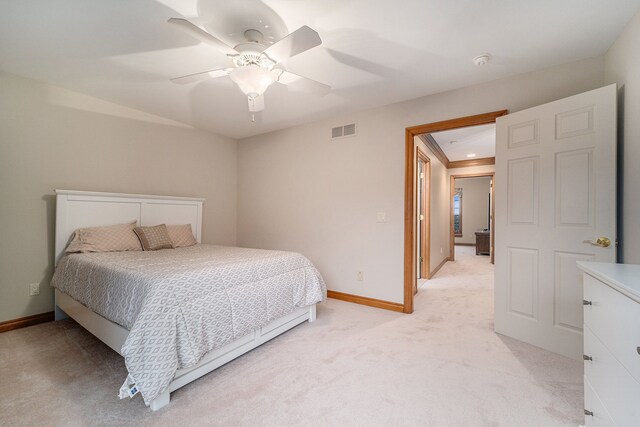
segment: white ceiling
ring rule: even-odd
[[[400,1],[364,0],[152,0],[118,1],[92,0],[5,0],[0,3],[0,69],[50,83],[235,138],[240,138],[307,122],[413,98],[598,55],[605,53],[640,6],[640,0],[406,0]],[[321,98],[275,84],[265,93],[266,110],[256,115],[256,123],[250,121],[246,99],[227,77],[184,86],[171,83],[168,78],[225,66],[227,58],[209,45],[202,44],[165,22],[171,17],[186,17],[229,43],[251,23],[269,22],[277,35],[284,35],[306,24],[319,32],[324,44],[286,61],[287,70],[333,86],[331,94]],[[471,58],[488,51],[494,59],[487,65],[477,69]]]
[[[432,133],[430,133],[450,161],[469,160],[468,154],[475,154],[474,158],[479,158],[494,157],[495,153],[496,133],[495,124],[482,125]]]

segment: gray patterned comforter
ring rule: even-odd
[[[168,386],[177,370],[194,366],[207,352],[221,347],[280,317],[290,313],[295,309],[323,301],[326,297],[326,287],[319,273],[307,258],[297,253],[217,246],[201,244],[192,247],[151,251],[69,254],[61,260],[50,284],[106,318],[127,328],[130,332],[121,352],[132,380],[148,405]]]

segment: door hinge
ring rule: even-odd
[[[420,214],[419,220],[422,221],[424,220],[424,215],[422,214]]]

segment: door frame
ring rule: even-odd
[[[430,201],[431,179],[431,161],[427,154],[418,145],[416,153],[417,158],[416,163],[416,175],[418,170],[417,166],[420,161],[424,162],[425,166],[424,172],[423,185],[421,191],[421,201],[420,205],[423,207],[424,217],[420,231],[421,252],[424,256],[420,271],[421,278],[429,278],[430,272]],[[414,287],[417,289],[417,279]]]
[[[416,280],[416,237],[415,205],[415,186],[414,169],[416,153],[414,141],[414,137],[422,134],[484,124],[495,123],[496,118],[507,114],[509,110],[501,110],[492,112],[458,118],[420,125],[405,128],[405,170],[404,237],[404,287],[403,312],[408,314],[413,312],[413,287]]]
[[[455,179],[487,177],[491,177],[491,210],[490,227],[491,231],[490,240],[490,253],[491,263],[494,264],[494,258],[495,248],[494,244],[495,238],[495,172],[487,172],[483,173],[458,174],[450,176],[450,248],[449,261],[455,261],[455,242],[454,221],[453,198],[455,194]]]

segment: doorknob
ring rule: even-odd
[[[593,246],[597,246],[605,248],[609,247],[611,245],[611,241],[609,238],[605,237],[599,237],[595,242],[591,240],[584,240],[583,243],[587,243],[593,245]]]

